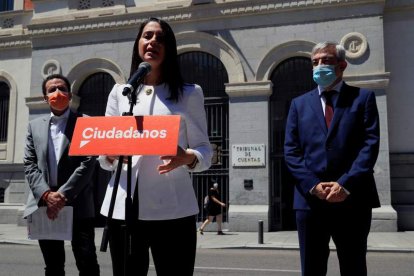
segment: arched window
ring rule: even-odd
[[[207,171],[199,173],[192,173],[193,184],[199,203],[199,207],[201,211],[198,216],[198,221],[202,221],[206,215],[203,211],[203,199],[214,182],[218,182],[221,190],[220,193],[223,201],[228,202],[228,197],[229,177],[228,173],[229,167],[229,157],[228,124],[229,120],[228,115],[228,105],[229,101],[228,96],[225,92],[225,85],[228,81],[228,74],[223,64],[219,59],[212,55],[204,52],[189,52],[179,55],[179,61],[182,74],[185,82],[198,84],[202,87],[205,99],[205,105],[208,128],[208,133],[214,152],[211,168]],[[225,212],[223,218],[227,222],[227,212]]]
[[[293,198],[294,182],[285,165],[283,155],[284,139],[287,115],[289,110],[291,100],[295,97],[300,95],[316,87],[312,77],[312,66],[310,58],[302,57],[292,57],[281,62],[272,73],[270,79],[273,84],[273,91],[270,100],[269,114],[270,130],[270,180],[271,185],[270,189],[271,203],[271,222],[270,226],[271,230],[291,230],[295,228],[294,214],[292,209],[293,205]]]
[[[115,83],[112,77],[107,73],[100,72],[91,75],[83,82],[78,92],[78,96],[81,98],[80,103],[78,110],[79,112],[84,113],[90,116],[104,116],[106,107],[107,100],[110,92]]]
[[[228,96],[225,92],[225,86],[224,84],[228,82],[228,77],[227,72],[223,64],[219,59],[212,55],[204,52],[190,52],[179,55],[180,68],[185,81],[191,83],[197,83],[202,87],[206,100],[213,98],[223,98],[227,100]]]
[[[4,82],[0,82],[0,142],[7,142],[8,130],[9,106],[10,98],[10,89],[8,85]]]
[[[111,90],[115,83],[114,80],[110,74],[100,72],[91,75],[83,82],[77,94],[80,98],[80,102],[78,112],[86,114],[90,116],[104,116],[108,97]],[[108,171],[101,169],[99,163],[96,162],[94,174],[92,177],[94,193],[96,220],[96,226],[101,227],[105,225],[105,218],[100,213],[100,209],[106,190],[107,184],[111,177],[112,173]]]

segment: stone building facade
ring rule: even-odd
[[[207,57],[213,61],[190,60],[190,66],[182,68],[184,75],[197,66],[213,75],[206,86],[216,81],[222,84],[223,115],[208,118],[224,122],[221,131],[226,134],[223,144],[215,143],[217,156],[220,167],[226,200],[230,203],[226,220],[229,231],[257,231],[257,221],[263,219],[266,231],[292,230],[291,186],[283,164],[281,147],[286,109],[291,99],[305,88],[310,75],[309,60],[311,48],[319,41],[339,41],[347,50],[348,67],[344,78],[350,84],[372,89],[376,92],[381,124],[381,137],[380,154],[375,167],[375,174],[382,207],[373,211],[373,231],[414,230],[414,145],[412,141],[414,126],[412,121],[414,100],[410,83],[414,65],[414,58],[409,51],[409,44],[414,41],[414,0],[337,0],[333,1],[311,0],[114,0],[6,0],[13,3],[12,9],[0,11],[0,78],[2,101],[7,104],[7,114],[0,119],[0,124],[7,127],[0,143],[0,192],[3,198],[0,208],[0,223],[24,223],[19,217],[27,194],[22,165],[25,133],[28,121],[48,110],[42,98],[41,81],[47,74],[58,72],[68,76],[73,84],[72,109],[82,109],[82,102],[87,96],[85,85],[91,76],[102,75],[114,82],[125,83],[128,77],[132,48],[140,23],[149,17],[158,17],[170,23],[176,34],[179,55],[183,57]],[[221,66],[223,79],[218,80],[209,61]],[[201,206],[202,194],[207,188],[205,183],[200,191],[195,188]],[[205,96],[217,107],[213,91]],[[206,81],[201,74],[192,77],[201,82]],[[204,177],[213,180],[211,174]]]

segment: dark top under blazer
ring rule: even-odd
[[[344,204],[350,203],[373,208],[380,206],[378,195],[373,174],[373,170],[379,151],[379,117],[374,92],[343,84],[334,109],[334,115],[329,131],[326,126],[320,96],[317,88],[294,99],[291,104],[287,120],[284,151],[286,164],[297,182],[295,188],[294,209],[307,209],[319,206],[323,202],[308,192],[317,184],[322,181],[336,181],[350,192],[350,196],[345,200]]]

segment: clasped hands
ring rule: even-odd
[[[44,199],[47,205],[47,209],[46,212],[49,219],[53,220],[57,218],[59,212],[65,205],[67,200],[65,196],[59,192],[54,192],[50,191],[46,196]]]
[[[331,203],[342,202],[348,197],[348,193],[345,190],[339,183],[335,182],[321,182],[315,186],[312,192],[313,195],[317,196],[320,200],[325,200]]]
[[[191,164],[194,160],[194,158],[197,158],[195,154],[191,151],[187,150],[185,150],[179,146],[177,148],[177,155],[173,156],[162,156],[159,158],[165,162],[163,164],[158,166],[157,169],[159,173],[159,174],[163,174],[167,173],[180,166]],[[106,156],[107,160],[112,163],[112,162],[120,157],[117,156]],[[127,163],[128,161],[128,157],[124,155],[123,163]]]

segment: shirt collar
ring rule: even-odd
[[[52,122],[58,122],[63,120],[68,119],[70,111],[70,108],[68,108],[62,115],[58,116],[56,115],[52,112],[51,111],[50,115]]]
[[[342,79],[341,81],[334,86],[331,90],[333,90],[339,92],[341,91],[342,86],[344,82]],[[319,96],[323,95],[322,94],[325,90],[326,89],[318,85],[318,88]]]

